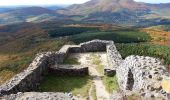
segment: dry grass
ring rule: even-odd
[[[92,86],[92,94],[93,100],[97,100],[96,91],[95,85],[93,83]]]
[[[0,85],[1,85],[15,75],[15,73],[11,71],[5,70],[1,71],[0,72]]]
[[[0,63],[1,63],[8,60],[9,59],[9,55],[0,55]]]
[[[102,30],[119,30],[124,28],[122,26],[118,26],[109,24],[71,24],[69,25],[65,25],[62,27],[82,27],[87,28],[85,27],[92,28],[98,28]]]
[[[132,95],[126,97],[127,100],[142,100],[140,95],[136,94],[132,94]],[[148,100],[148,99],[147,98],[147,100]]]
[[[151,42],[155,44],[168,45],[170,45],[170,32],[165,31],[156,29],[144,28],[146,29],[141,29],[140,31],[148,33],[151,37],[152,38]]]

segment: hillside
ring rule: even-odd
[[[59,14],[58,14],[54,11],[47,8],[39,7],[22,7],[20,8],[13,8],[12,10],[1,13],[0,14],[0,25],[4,25],[17,23],[26,22],[41,22],[45,21],[56,20],[60,17],[61,18],[63,18],[63,16]]]
[[[47,51],[52,51],[60,49],[61,46],[70,42],[66,39],[62,39],[50,38],[48,35],[48,34],[45,29],[41,28],[40,25],[38,25],[30,23],[20,23],[22,24],[17,24],[4,26],[0,26],[0,80],[1,78],[0,83],[1,84],[12,77],[14,75],[20,72],[26,68],[27,68],[37,53]]]
[[[81,42],[88,41],[94,39],[112,40],[116,43],[118,43],[117,46],[124,56],[135,54],[149,55],[155,57],[160,57],[160,58],[165,60],[165,64],[169,65],[170,63],[169,57],[170,55],[168,51],[169,47],[170,46],[154,45],[150,45],[150,36],[145,32],[141,32],[137,30],[139,29],[133,28],[127,28],[119,26],[115,26],[110,24],[75,24],[70,20],[59,20],[61,21],[44,22],[35,24],[31,23],[24,23],[16,24],[12,25],[0,26],[0,79],[0,84],[4,83],[6,81],[16,74],[22,71],[26,68],[27,68],[37,53],[49,51],[56,51],[60,49],[64,44],[77,44]],[[148,46],[152,46],[150,50],[148,52],[144,52]],[[143,45],[139,45],[144,43],[148,43],[147,46]],[[135,48],[132,51],[131,48]],[[134,44],[135,42],[135,45],[131,45]]]
[[[75,19],[75,15],[77,15],[76,18],[83,21],[88,22],[93,22],[93,23],[97,22],[117,24],[124,25],[128,25],[128,26],[132,25],[136,25],[145,26],[163,23],[169,23],[170,15],[167,13],[170,8],[170,4],[150,4],[138,2],[136,2],[132,0],[91,0],[91,1],[81,4],[73,5],[63,10],[57,10],[58,13],[63,14],[74,16],[73,18]]]
[[[161,25],[157,26],[153,26],[148,28],[141,29],[142,32],[144,32],[148,33],[151,37],[152,38],[151,41],[155,44],[169,45],[170,43],[170,32],[168,32],[168,25],[164,26],[165,25]]]

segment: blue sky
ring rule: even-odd
[[[0,6],[7,6],[14,5],[12,6],[17,5],[46,5],[49,4],[47,5],[54,4],[76,4],[74,3],[78,4],[83,3],[87,1],[90,1],[88,0],[0,0]],[[168,3],[169,2],[170,4],[170,0],[134,0],[137,1],[151,3]]]

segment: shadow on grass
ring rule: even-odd
[[[88,95],[88,92],[90,87],[92,83],[91,78],[88,76],[81,77],[79,76],[57,76],[53,74],[49,74],[45,76],[43,81],[41,83],[38,90],[36,91],[45,92],[71,92],[74,94],[72,95],[77,95],[79,94],[84,97]]]

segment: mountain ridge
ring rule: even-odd
[[[18,23],[27,22],[38,22],[49,21],[57,19],[62,16],[63,18],[63,15],[57,13],[53,10],[51,10],[47,8],[40,7],[34,6],[30,7],[28,7],[14,8],[11,10],[1,13],[0,14],[0,25],[5,25]]]
[[[136,2],[133,0],[93,0],[89,1],[83,4],[74,4],[66,8],[66,13],[63,12],[59,10],[60,11],[56,11],[63,14],[68,14],[69,16],[69,14],[73,15],[77,14],[80,15],[85,14],[89,14],[95,11],[109,11],[113,12],[117,10],[118,9],[123,8],[131,10],[150,10],[160,8],[161,10],[162,6],[164,8],[169,8],[170,10],[170,3],[153,4],[146,3],[142,2]],[[83,13],[85,10],[90,10],[89,12]]]
[[[143,26],[147,26],[153,24],[161,24],[165,22],[164,20],[166,20],[169,24],[170,20],[170,16],[169,12],[170,8],[170,3],[166,4],[152,4],[140,2],[136,2],[133,0],[92,0],[82,4],[71,5],[70,7],[69,7],[62,10],[57,10],[57,14],[58,13],[70,16],[75,15],[82,16],[81,18],[80,16],[81,21],[88,22],[93,22],[117,24],[124,25],[124,24],[129,25],[127,24],[135,26],[139,24],[139,25]]]
[[[10,24],[26,22],[37,23],[48,21],[52,21],[64,19],[64,20],[69,19],[77,22],[88,23],[106,23],[118,25],[134,26],[138,25],[141,26],[145,26],[170,23],[170,12],[169,14],[170,7],[170,3],[156,4],[152,4],[141,2],[137,2],[133,0],[92,0],[82,4],[76,4],[69,6],[68,7],[55,10],[56,8],[57,7],[52,8],[46,7],[23,7],[15,9],[11,9],[4,12],[0,13],[0,25],[6,25]]]

